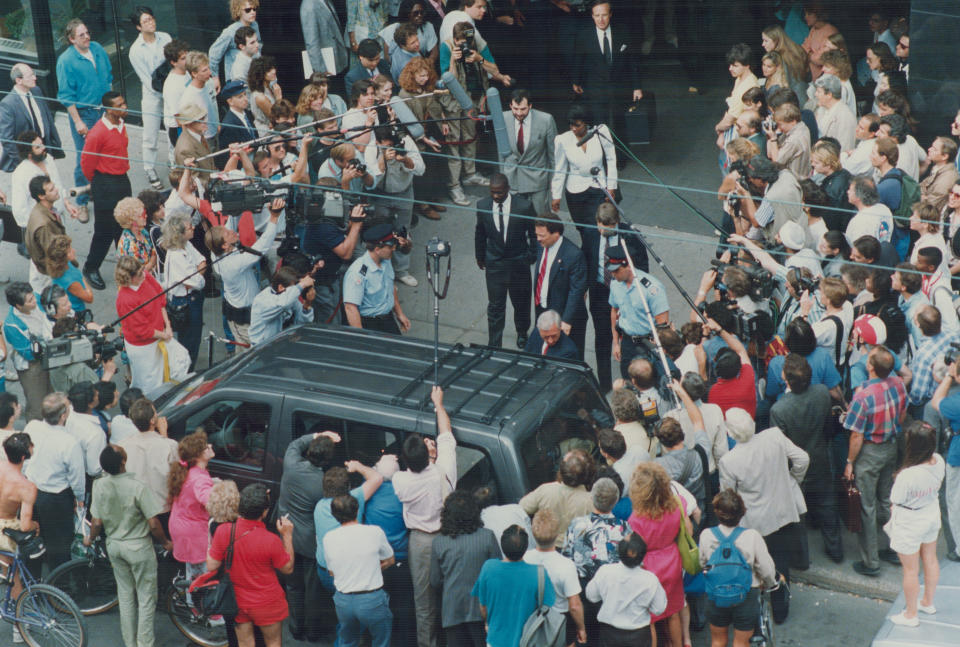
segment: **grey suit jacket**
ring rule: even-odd
[[[519,193],[526,193],[549,189],[551,172],[554,167],[554,139],[557,134],[557,126],[552,115],[532,108],[525,122],[524,128],[530,128],[529,140],[522,156],[517,151],[517,136],[515,120],[511,112],[507,110],[503,113],[511,152],[504,161],[502,168],[509,181],[511,189]]]
[[[12,89],[0,102],[0,138],[2,138],[2,162],[0,162],[0,170],[12,173],[20,161],[16,146],[15,137],[24,131],[33,129],[33,123],[23,99]],[[43,142],[49,147],[48,152],[56,159],[64,158],[64,154],[61,150],[61,143],[48,102],[38,87],[31,90],[39,111],[38,117],[42,122],[44,133]]]
[[[346,68],[348,63],[348,54],[343,31],[340,21],[329,0],[302,0],[300,7],[300,20],[305,44],[313,71],[325,71],[331,74],[338,74]],[[336,70],[327,70],[320,51],[324,48],[333,48]]]

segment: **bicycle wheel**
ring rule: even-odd
[[[16,625],[27,644],[31,647],[85,647],[87,640],[85,620],[74,602],[63,592],[47,584],[36,584],[23,591],[16,603]]]
[[[46,583],[66,593],[76,603],[82,614],[86,616],[99,614],[114,608],[118,603],[117,586],[109,559],[99,557],[92,560],[84,558],[72,560],[54,569],[46,579]]]
[[[172,622],[183,635],[195,644],[205,647],[225,647],[228,643],[224,624],[212,625],[209,619],[187,604],[185,594],[173,585],[168,591],[165,602],[165,608]]]

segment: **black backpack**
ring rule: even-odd
[[[169,61],[165,60],[153,71],[151,78],[151,85],[154,91],[161,93],[163,92],[163,87],[166,79],[170,72],[172,67]]]

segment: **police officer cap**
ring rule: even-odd
[[[626,254],[621,245],[611,247],[607,248],[605,254],[607,267],[607,271],[613,272],[623,266],[627,266],[629,263]]]
[[[246,84],[239,80],[231,80],[224,85],[221,91],[221,96],[225,99],[227,99],[240,94],[246,91]]]
[[[362,238],[365,243],[372,243],[385,244],[392,240],[395,240],[395,237],[392,226],[389,224],[384,223],[371,226],[363,232]]]

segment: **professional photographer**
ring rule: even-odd
[[[116,362],[114,357],[102,360],[101,364],[102,374],[98,375],[96,370],[86,362],[77,362],[54,368],[49,371],[49,379],[53,390],[66,393],[76,384],[84,383],[109,382],[113,380],[117,370]],[[77,321],[71,317],[65,317],[56,321],[52,328],[52,337],[56,339],[76,331],[78,326]],[[98,362],[101,358],[95,356],[94,361]]]
[[[12,350],[13,364],[15,368],[26,399],[24,414],[27,421],[41,418],[41,405],[44,397],[52,392],[48,372],[43,369],[40,361],[33,353],[33,341],[39,339],[50,339],[52,335],[52,326],[50,321],[37,306],[36,297],[30,284],[23,282],[14,282],[7,286],[5,296],[10,308],[3,325],[4,338],[8,348]]]
[[[166,298],[160,285],[152,274],[144,271],[144,266],[132,256],[123,256],[118,259],[114,275],[118,288],[116,303],[117,312],[123,321],[122,334],[131,372],[131,386],[139,388],[148,394],[156,394],[165,382],[177,382],[185,378],[189,371],[190,360],[188,351],[175,340],[166,309]]]
[[[380,224],[369,228],[362,234],[367,252],[352,263],[344,278],[343,303],[348,325],[358,328],[365,328],[398,335],[410,328],[410,322],[403,312],[398,300],[391,260],[395,248],[408,242],[396,235],[389,224]]]
[[[501,74],[488,48],[479,46],[475,38],[475,28],[468,22],[458,22],[453,27],[451,39],[443,41],[439,47],[440,72],[449,71],[472,99],[474,112],[482,112],[485,105],[485,94],[489,85],[488,76],[508,86],[512,83],[510,77]],[[476,133],[476,122],[471,118],[462,119],[468,116],[452,95],[442,95],[440,101],[446,114],[450,118],[449,153],[448,165],[450,176],[449,184],[450,196],[454,203],[463,206],[470,204],[461,187],[461,170],[463,173],[463,182],[468,185],[488,186],[489,180],[477,171],[474,160],[477,156]]]
[[[376,196],[371,201],[375,209],[376,222],[387,222],[397,231],[407,231],[411,225],[414,200],[413,177],[425,174],[425,162],[412,138],[388,126],[380,126],[374,130],[380,150],[378,157],[379,180],[374,192]],[[416,287],[419,281],[409,272],[410,262],[410,253],[401,251],[394,258],[396,277],[401,283],[410,287]]]
[[[745,163],[745,181],[741,181],[731,193],[739,195],[741,207],[739,217],[748,219],[752,227],[748,236],[755,241],[762,236],[769,244],[775,244],[775,237],[785,222],[791,221],[803,226],[806,222],[806,217],[802,209],[802,192],[796,176],[787,169],[783,169],[762,155],[756,155]],[[751,198],[751,191],[763,197],[758,207]]]
[[[750,268],[750,273],[744,268],[734,264],[730,264],[731,254],[729,250],[721,256],[718,269],[708,269],[702,276],[698,292],[693,302],[698,308],[706,302],[708,293],[715,288],[719,294],[720,300],[726,302],[732,302],[729,307],[740,310],[743,314],[750,315],[760,311],[769,311],[769,307],[765,299],[756,300],[754,297],[763,292],[760,288],[757,274],[767,275],[766,271]]]
[[[312,322],[313,318],[312,304],[316,295],[313,289],[314,279],[310,273],[300,278],[292,267],[281,267],[272,277],[270,286],[261,291],[254,299],[251,309],[251,321],[249,331],[252,344],[262,344],[270,340],[288,326]],[[321,260],[318,265],[323,265]]]
[[[345,201],[359,202],[362,194],[366,189],[372,188],[376,182],[375,172],[379,170],[377,160],[377,146],[367,146],[361,158],[357,149],[351,142],[344,142],[333,147],[330,152],[330,156],[320,167],[317,177],[318,181],[324,178],[332,178],[344,192],[348,192]]]
[[[241,236],[236,231],[220,225],[211,228],[205,235],[205,245],[211,252],[214,263],[214,272],[219,275],[223,284],[223,295],[222,308],[234,340],[242,344],[241,348],[249,347],[251,343],[249,333],[251,306],[259,290],[257,267],[260,259],[269,249],[275,239],[279,218],[285,206],[285,201],[281,198],[275,198],[269,205],[270,217],[263,232],[249,250],[237,251]],[[220,256],[227,256],[220,261]]]
[[[804,247],[805,241],[805,233],[802,227],[794,222],[785,222],[776,235],[776,241],[784,246],[784,259],[782,264],[769,253],[756,243],[743,236],[735,235],[728,238],[729,243],[741,245],[748,251],[764,270],[771,273],[778,283],[781,289],[784,289],[788,270],[792,268],[806,268],[816,277],[823,276],[819,258],[814,250]]]

